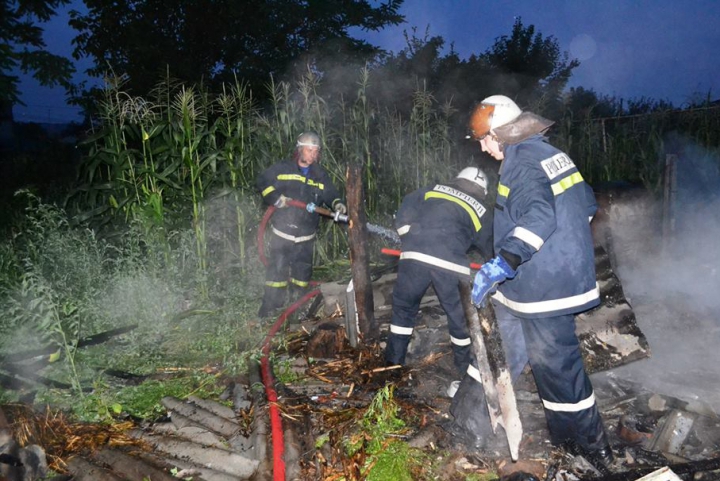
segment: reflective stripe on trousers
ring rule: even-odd
[[[575,331],[575,322],[573,314],[554,317],[535,319],[520,319],[529,360],[544,408],[552,443],[556,446],[568,441],[573,441],[587,449],[599,449],[605,446],[606,438],[603,424],[595,399],[591,382],[584,367],[579,344]]]
[[[431,283],[448,318],[448,327],[451,338],[454,362],[461,376],[465,373],[472,356],[464,313],[460,299],[459,287],[460,277],[454,273],[431,268],[419,261],[403,260],[399,263],[397,280],[393,290],[392,314],[385,354],[386,361],[393,364],[404,364],[409,342],[415,323],[421,300]]]

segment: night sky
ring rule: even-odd
[[[429,25],[429,36],[442,36],[464,59],[473,53],[479,54],[490,48],[497,37],[510,34],[516,18],[520,17],[525,27],[532,24],[544,37],[555,36],[561,49],[582,62],[575,70],[568,86],[582,86],[602,95],[612,95],[628,99],[642,96],[669,101],[681,107],[690,101],[705,98],[709,92],[713,100],[720,98],[720,64],[716,50],[720,45],[720,1],[714,0],[607,0],[600,2],[580,0],[496,0],[491,2],[480,0],[406,0],[400,12],[406,16],[406,24],[379,32],[362,33],[363,38],[388,50],[397,51],[405,46],[403,31],[417,26],[417,36],[423,38]],[[65,105],[62,89],[42,89],[31,80],[22,83],[22,99],[29,106],[14,108],[15,119],[19,121],[55,122],[78,120],[77,110]],[[67,26],[67,16],[63,15],[47,25],[45,38],[51,52],[70,57],[71,49],[70,41],[76,33]],[[85,62],[77,67],[83,71],[89,65]]]

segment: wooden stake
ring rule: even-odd
[[[361,166],[357,164],[350,164],[347,171],[346,187],[350,221],[349,232],[350,255],[352,272],[352,278],[355,295],[355,304],[357,311],[358,325],[360,333],[366,342],[379,339],[379,329],[374,316],[374,304],[369,265],[369,254],[366,248],[368,244],[368,233],[367,229]]]

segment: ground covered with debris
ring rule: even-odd
[[[647,479],[720,480],[720,367],[714,293],[696,288],[697,272],[704,274],[704,286],[717,286],[716,270],[698,263],[691,278],[684,275],[687,263],[656,255],[652,263],[637,252],[616,248],[610,253],[599,247],[595,255],[603,306],[578,316],[578,336],[616,459],[608,470],[574,446],[554,447],[549,444],[543,411],[529,368],[514,385],[524,433],[518,462],[512,461],[502,430],[478,447],[444,429],[450,419],[447,386],[456,379],[445,316],[431,289],[424,298],[405,367],[398,369],[385,367],[382,342],[388,329],[394,274],[390,272],[373,280],[374,314],[381,331],[379,342],[351,344],[349,340],[357,336],[346,317],[346,282],[322,285],[323,303],[313,315],[292,315],[273,339],[270,357],[278,398],[269,403],[258,363],[244,376],[221,379],[226,391],[213,400],[194,395],[162,398],[163,414],[147,420],[129,419],[110,425],[77,424],[56,411],[35,411],[23,405],[3,406],[0,418],[0,474],[2,479],[32,481],[57,472],[56,480],[132,479],[137,481],[183,479],[214,481],[274,479],[278,472],[277,443],[282,443],[285,479],[312,480],[555,480],[636,480],[665,468],[672,470]],[[273,410],[277,411],[282,426],[280,437],[271,429]],[[257,324],[255,328],[267,332],[272,326]],[[625,242],[637,246],[637,238]],[[615,273],[611,264],[622,266]]]
[[[527,370],[515,386],[524,433],[520,459],[516,464],[511,461],[502,432],[481,449],[465,445],[441,427],[448,421],[450,400],[444,392],[455,376],[442,310],[434,304],[429,295],[416,330],[420,342],[414,342],[409,354],[409,365],[400,372],[386,371],[383,366],[381,352],[357,351],[344,346],[332,359],[313,358],[313,338],[319,331],[332,332],[335,338],[344,328],[339,321],[323,321],[318,327],[303,326],[303,331],[316,333],[306,336],[301,342],[305,347],[306,359],[312,359],[312,364],[295,366],[299,371],[307,373],[314,381],[287,384],[288,396],[310,408],[311,418],[324,419],[322,423],[312,422],[317,434],[325,430],[336,430],[338,426],[326,425],[328,409],[334,413],[366,407],[378,389],[389,383],[395,387],[394,396],[400,408],[399,416],[406,421],[406,430],[401,436],[410,446],[422,449],[431,459],[439,460],[440,466],[427,465],[429,471],[412,479],[466,479],[473,474],[488,473],[492,476],[509,476],[512,472],[521,471],[537,479],[635,479],[668,465],[684,479],[715,479],[720,476],[720,421],[715,413],[674,397],[656,393],[637,383],[614,376],[612,370],[593,375],[598,402],[617,458],[611,472],[596,467],[579,453],[568,449],[556,449],[549,445],[542,406],[536,392],[531,372]],[[316,458],[306,459],[307,479],[328,479],[326,470],[333,470],[327,460],[342,458],[327,452],[320,464]]]

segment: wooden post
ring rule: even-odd
[[[675,230],[675,222],[673,209],[676,193],[676,181],[677,155],[673,154],[666,154],[663,179],[664,183],[663,188],[663,206],[662,213],[663,217],[662,232],[662,245],[663,249],[666,254],[671,246],[672,237]]]
[[[346,189],[349,214],[349,240],[353,287],[355,294],[354,298],[358,320],[359,333],[366,342],[379,339],[379,330],[374,315],[374,304],[369,265],[369,256],[366,248],[368,244],[368,237],[361,166],[357,164],[350,164],[347,171]]]
[[[485,393],[485,397],[490,417],[493,432],[497,433],[497,426],[503,426],[507,438],[512,461],[517,461],[519,456],[519,449],[523,434],[522,424],[517,406],[516,398],[509,367],[507,363],[500,331],[493,307],[488,299],[483,307],[477,308],[471,302],[472,285],[468,282],[460,282],[460,288],[461,300],[468,325],[473,350]]]

